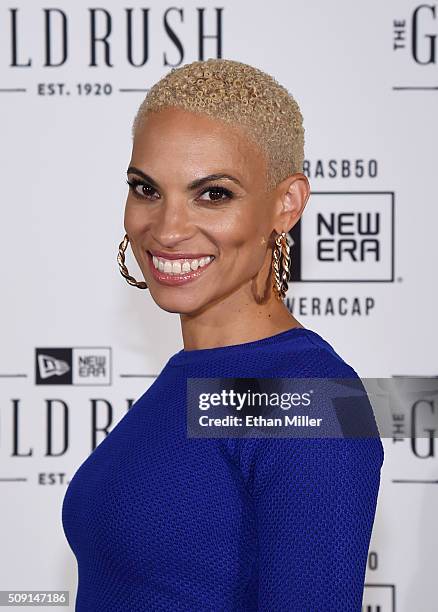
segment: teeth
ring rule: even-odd
[[[209,256],[203,257],[199,259],[171,260],[163,259],[153,255],[152,260],[155,268],[162,272],[175,275],[187,273],[191,270],[196,270],[200,267],[204,267],[212,261],[215,257]]]

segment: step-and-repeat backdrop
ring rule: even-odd
[[[347,0],[222,2],[184,0],[180,3],[103,0],[96,5],[83,0],[50,2],[17,0],[0,4],[1,275],[0,428],[0,590],[69,590],[72,610],[77,583],[76,562],[62,531],[61,506],[66,487],[75,470],[153,381],[170,355],[182,348],[178,315],[160,311],[147,292],[129,286],[117,271],[116,252],[123,235],[123,212],[127,193],[126,170],[130,156],[132,119],[148,88],[172,67],[207,57],[227,57],[250,63],[272,74],[294,94],[303,111],[306,133],[306,173],[314,190],[299,227],[293,234],[293,278],[287,297],[288,307],[303,324],[326,337],[362,377],[434,377],[438,374],[436,269],[438,101],[438,3],[412,0],[352,2]],[[399,421],[386,439],[381,488],[364,589],[364,609],[368,612],[431,612],[437,609],[436,575],[438,496],[438,441],[434,435],[414,439]],[[131,273],[141,276],[129,248],[126,260]]]

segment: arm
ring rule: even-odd
[[[368,550],[374,519],[380,480],[380,470],[383,460],[383,447],[380,439],[330,439],[264,438],[245,442],[253,447],[247,457],[252,456],[248,482],[253,497],[259,537],[259,590],[258,611],[263,612],[360,612],[361,608]]]

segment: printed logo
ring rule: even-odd
[[[37,385],[111,385],[111,347],[86,347],[64,348],[55,348],[36,348],[35,357],[35,381]]]
[[[395,584],[365,584],[364,589],[362,612],[395,612]]]
[[[391,88],[395,91],[438,91],[438,84],[433,70],[438,63],[438,4],[434,3],[426,4],[417,4],[413,6],[410,12],[393,20],[392,27],[393,67],[392,71],[395,82]]]
[[[54,97],[67,100],[68,96],[86,100],[97,95],[104,102],[110,95],[146,93],[144,70],[152,64],[175,68],[189,61],[223,56],[224,7],[189,7],[161,6],[159,10],[147,8],[82,7],[74,15],[66,6],[45,8],[29,7],[29,3],[21,2],[22,7],[0,8],[1,31],[0,64],[9,68],[10,81],[3,79],[0,94],[29,93],[48,100]],[[124,78],[112,74],[110,69],[123,67]],[[135,82],[137,69],[142,69],[136,87]],[[186,29],[183,24],[188,20],[193,27]],[[63,73],[55,79],[53,74],[59,70]],[[36,80],[31,76],[35,68],[38,75]],[[104,71],[96,73],[96,68]]]
[[[394,192],[357,192],[312,192],[311,200],[299,222],[290,232],[291,242],[291,281],[314,282],[392,282],[394,278]]]
[[[64,7],[36,8],[29,10],[29,3],[20,3],[24,6],[10,8],[2,7],[0,14],[2,22],[2,38],[5,42],[1,60],[11,68],[28,69],[36,66],[49,69],[64,67],[74,61],[81,61],[83,67],[112,68],[123,63],[126,67],[142,68],[155,59],[165,66],[175,67],[184,63],[187,54],[194,51],[197,59],[202,60],[207,57],[222,57],[223,39],[223,17],[224,7],[205,7],[181,8],[173,6],[161,6],[159,10],[144,8],[84,7],[73,15]],[[191,21],[193,27],[184,35],[184,29],[180,26],[187,20]],[[59,93],[55,87],[52,93]]]
[[[70,371],[70,365],[65,361],[60,360],[53,357],[53,355],[48,355],[41,352],[38,356],[38,366],[41,378],[41,379],[45,379],[54,376],[61,376]]]
[[[438,376],[414,376],[394,375],[389,382],[397,392],[391,405],[392,429],[391,434],[393,443],[405,441],[409,442],[410,452],[418,459],[432,459],[438,455],[436,449],[438,434]],[[438,483],[435,478],[434,482]]]
[[[435,4],[420,4],[415,7],[407,18],[393,19],[393,50],[396,52],[407,51],[410,57],[416,64],[423,65],[437,64],[438,13],[438,6]]]

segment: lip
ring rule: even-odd
[[[170,260],[177,259],[200,259],[203,257],[211,256],[207,253],[203,254],[187,253],[174,253],[176,252],[168,253],[154,250],[152,251],[147,251],[149,254],[166,259]]]
[[[169,286],[179,286],[194,281],[206,272],[215,259],[211,261],[206,265],[193,271],[193,270],[184,274],[174,275],[165,273],[158,270],[154,267],[151,252],[146,251],[149,265],[152,275],[157,282]],[[172,257],[172,259],[184,259],[184,257]],[[165,258],[170,258],[167,254]],[[154,252],[155,255],[158,252]],[[186,258],[187,254],[185,254]]]

